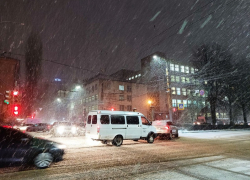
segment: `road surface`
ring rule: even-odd
[[[109,145],[102,145],[101,143],[88,140],[84,137],[58,138],[49,137],[49,134],[40,133],[36,133],[37,136],[44,137],[61,142],[64,142],[68,147],[63,161],[57,163],[53,163],[50,168],[40,170],[33,167],[13,167],[0,169],[0,179],[8,180],[21,179],[116,179],[228,179],[250,179],[250,131],[206,131],[192,132],[182,131],[179,138],[171,140],[156,140],[153,144],[149,144],[142,140],[137,142],[131,141],[125,141],[121,147],[117,147]]]

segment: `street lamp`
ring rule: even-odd
[[[82,86],[78,85],[74,88],[77,90],[81,89],[81,87]]]
[[[150,107],[150,120],[153,121],[154,119],[154,107],[152,105],[152,101],[150,100],[148,100],[148,104],[150,105],[149,109]]]

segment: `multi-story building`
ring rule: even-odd
[[[98,109],[108,109],[131,111],[136,108],[140,112],[146,115],[150,120],[161,119],[183,120],[185,121],[195,119],[200,111],[205,107],[205,99],[206,93],[200,94],[199,82],[194,79],[193,74],[198,70],[194,68],[186,63],[179,63],[167,58],[162,52],[156,52],[146,57],[141,60],[141,71],[136,71],[126,70],[122,69],[109,76],[100,74],[87,81],[85,81],[84,86],[85,91],[83,99],[83,105],[85,114],[91,110]],[[178,104],[182,104],[184,108],[178,110]],[[150,104],[146,103],[150,100]]]
[[[157,52],[146,57],[141,60],[141,69],[142,81],[147,84],[148,94],[151,98],[153,102],[155,113],[155,119],[160,119],[156,117],[160,115],[162,116],[160,118],[166,117],[175,120],[179,120],[183,119],[186,121],[187,119],[191,120],[195,118],[198,114],[201,109],[205,107],[205,99],[206,93],[203,95],[200,94],[199,83],[193,78],[193,74],[198,70],[186,63],[180,63],[173,60],[167,58],[162,52]],[[181,111],[178,107],[178,103],[184,106]]]
[[[144,84],[125,81],[121,81],[113,76],[107,76],[102,74],[98,74],[100,75],[95,76],[84,83],[83,108],[84,114],[92,110],[100,109],[104,110],[108,110],[133,111],[138,111],[146,114],[148,109],[147,98],[147,86]]]

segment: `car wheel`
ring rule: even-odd
[[[149,143],[153,143],[154,141],[154,134],[153,133],[149,135],[148,134],[147,141]]]
[[[169,135],[169,140],[172,140],[173,138],[172,130]]]
[[[179,137],[178,133],[177,131],[177,134],[175,134],[176,139],[178,137]]]
[[[112,144],[116,146],[121,146],[123,142],[123,140],[122,136],[119,135],[117,136],[113,139]]]
[[[49,167],[52,162],[53,162],[53,158],[52,154],[48,153],[41,153],[37,155],[34,159],[34,163],[37,168],[45,168]]]

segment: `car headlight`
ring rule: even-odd
[[[57,128],[57,132],[61,134],[64,132],[64,126],[60,126]]]
[[[71,129],[72,133],[75,134],[77,130],[77,129],[74,125]]]
[[[59,149],[65,149],[66,147],[66,145],[62,144],[54,144],[55,147]]]

